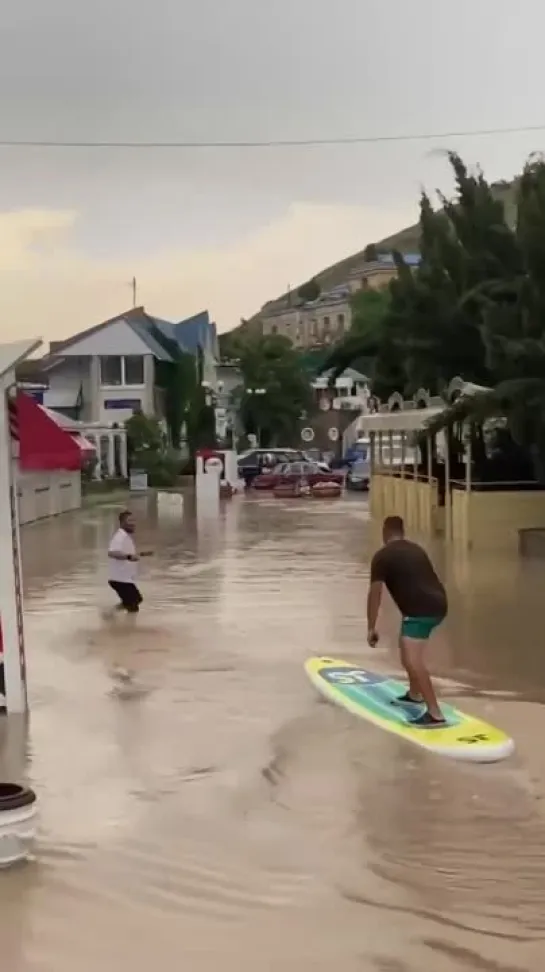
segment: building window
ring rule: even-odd
[[[270,333],[275,336],[278,332],[278,328],[276,324],[273,324],[270,329]]]
[[[330,327],[330,317],[326,315],[323,319],[323,329],[325,333],[329,331]]]
[[[129,355],[124,357],[124,384],[129,386],[144,385],[144,357],[141,355]]]
[[[140,386],[144,384],[144,360],[143,356],[137,355],[130,355],[126,356],[100,356],[100,381],[102,386],[114,387],[119,386]]]
[[[361,281],[361,289],[364,290],[369,290],[370,288],[370,282],[368,278],[367,277],[363,277]]]
[[[337,326],[339,331],[343,331],[344,330],[345,320],[344,314],[340,313],[342,314],[338,314],[337,319]]]
[[[101,356],[100,361],[100,377],[101,385],[112,386],[117,386],[122,384],[123,373],[122,368],[122,358],[119,356]]]

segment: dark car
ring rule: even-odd
[[[244,480],[247,487],[251,486],[255,478],[263,472],[271,470],[280,464],[299,460],[303,462],[304,456],[303,452],[293,449],[278,449],[255,449],[240,456],[238,460],[238,470],[240,478]]]
[[[370,471],[370,462],[366,459],[361,459],[352,463],[346,475],[346,486],[348,490],[365,492],[369,489]]]
[[[340,485],[344,484],[344,474],[339,471],[332,471],[325,463],[308,461],[297,461],[283,464],[270,471],[264,472],[254,479],[256,488],[264,490],[273,489],[279,484],[289,484],[305,480],[310,486],[319,483],[334,482]]]

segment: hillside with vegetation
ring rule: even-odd
[[[372,248],[381,253],[397,252],[404,254],[420,252],[420,224],[416,223],[388,237],[370,244],[359,251],[322,270],[314,276],[312,283],[318,284],[320,292],[326,292],[346,282],[351,271],[362,265],[366,259],[366,253]],[[507,222],[514,226],[516,207],[515,203],[517,187],[516,183],[499,182],[492,185],[491,190],[495,199],[502,202],[505,208]],[[239,326],[226,334],[220,336],[220,346],[229,346],[231,338],[258,331],[261,318],[261,310]],[[287,292],[267,303],[267,310],[278,310],[289,306],[289,301],[297,297],[302,288],[308,286],[308,282],[298,286],[291,293]]]
[[[450,154],[456,192],[450,201],[439,195],[437,209],[432,198],[423,193],[420,203],[420,265],[413,271],[398,257],[398,274],[370,305],[368,293],[359,295],[353,327],[330,352],[321,368],[338,373],[366,358],[373,393],[383,400],[395,392],[409,399],[423,387],[434,396],[445,396],[445,409],[428,424],[422,447],[423,453],[429,444],[429,432],[449,428],[450,468],[454,478],[463,479],[467,435],[471,440],[474,472],[479,480],[537,481],[545,486],[545,156],[531,155],[518,181],[503,194],[480,173],[471,172],[457,155]],[[446,392],[453,378],[459,376],[472,388],[449,404]]]

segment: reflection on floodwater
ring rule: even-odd
[[[196,522],[193,508],[139,498],[134,504],[141,546],[155,548],[156,556],[142,565],[143,612],[137,619],[109,618],[105,552],[117,510],[102,508],[26,528],[23,545],[31,715],[29,730],[17,719],[0,726],[4,777],[27,778],[41,799],[42,831],[35,862],[0,875],[0,954],[5,972],[116,972],[184,968],[191,972],[331,971],[428,972],[542,972],[545,951],[545,665],[543,617],[545,565],[455,555],[440,547],[432,551],[450,589],[451,614],[432,651],[441,691],[460,706],[498,724],[516,738],[518,754],[507,763],[478,767],[439,759],[317,700],[302,665],[308,654],[331,653],[394,672],[397,616],[387,605],[378,646],[370,650],[365,643],[365,601],[368,565],[373,541],[363,498],[356,496],[331,503],[282,503],[261,497],[232,501],[217,522]],[[121,668],[135,672],[129,687],[118,675]]]

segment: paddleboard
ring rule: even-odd
[[[430,751],[457,759],[484,763],[502,760],[514,751],[514,741],[502,731],[449,705],[440,703],[447,722],[445,727],[420,728],[411,725],[411,720],[418,717],[424,710],[423,706],[408,704],[393,704],[394,700],[406,692],[407,686],[389,677],[358,667],[351,663],[326,657],[314,657],[307,660],[305,667],[308,677],[321,694],[356,715],[378,726]]]

